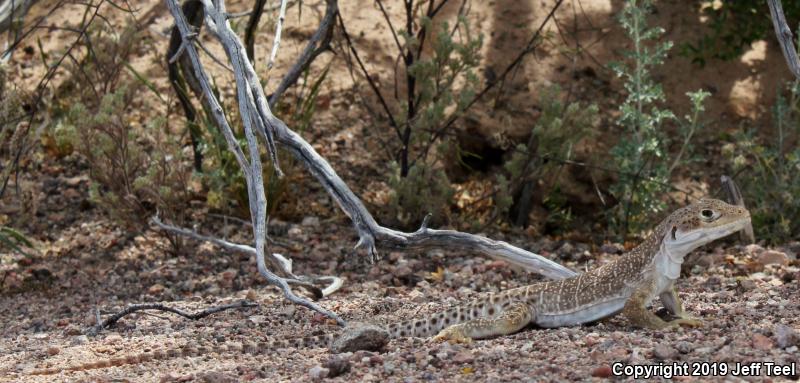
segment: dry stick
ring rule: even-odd
[[[238,37],[230,31],[223,2],[217,0],[217,9],[207,0],[203,1],[205,12],[216,24],[208,28],[217,34],[221,30],[230,32],[238,43],[233,52],[230,39],[217,35],[226,50],[233,67],[237,83],[238,101],[248,144],[250,163],[246,159],[234,136],[221,107],[214,94],[197,51],[188,36],[192,33],[176,0],[165,0],[179,30],[185,45],[184,53],[189,57],[197,79],[200,83],[203,92],[218,126],[222,131],[230,149],[234,154],[245,176],[247,184],[255,241],[256,259],[259,272],[268,282],[279,287],[288,300],[323,314],[335,320],[341,325],[345,325],[345,321],[332,312],[304,298],[297,296],[291,289],[286,279],[280,277],[267,269],[264,258],[266,231],[266,201],[262,176],[260,155],[252,124],[258,117],[254,110],[252,89],[243,77],[243,63],[249,65]],[[270,149],[273,155],[277,155],[272,144]]]
[[[504,86],[506,78],[515,68],[521,64],[525,56],[531,53],[535,50],[534,44],[538,39],[545,26],[553,16],[564,0],[558,0],[531,38],[526,46],[506,68],[497,80],[490,82],[466,105],[465,110],[471,107],[496,85],[500,82],[501,88]],[[413,161],[412,165],[422,158],[426,158],[427,154],[437,139],[449,129],[458,119],[459,115],[454,115],[447,121],[443,127],[433,132],[425,148]]]
[[[244,52],[241,42],[221,16],[220,11],[206,5],[206,13],[214,20],[224,20],[216,25],[220,40],[234,65],[234,71],[238,74],[241,68],[245,71],[254,92],[247,95],[256,97],[256,103],[264,106],[259,112],[264,111],[266,118],[266,126],[270,132],[261,132],[265,137],[271,132],[275,139],[286,147],[300,162],[304,163],[325,189],[337,202],[345,214],[351,219],[360,239],[355,248],[365,248],[373,261],[378,259],[376,242],[388,248],[401,250],[443,248],[476,251],[495,258],[501,259],[553,279],[575,276],[575,272],[559,264],[541,256],[513,246],[503,241],[497,241],[481,236],[450,230],[442,230],[428,229],[426,219],[419,230],[409,233],[398,231],[378,225],[375,220],[363,204],[336,173],[327,161],[316,152],[311,145],[295,132],[288,128],[285,123],[273,115],[266,104],[263,93],[252,66],[245,60],[241,59]],[[196,68],[202,69],[198,60],[191,58]],[[196,50],[187,48],[186,53],[192,56]],[[173,4],[175,0],[166,0]]]
[[[728,202],[741,207],[746,208],[743,198],[739,189],[734,180],[726,175],[722,175],[721,178],[721,183],[728,196]],[[752,223],[748,223],[740,232],[740,238],[743,242],[751,244],[755,242],[755,238]]]
[[[267,66],[269,70],[273,67],[275,58],[276,58],[280,43],[284,19],[285,19],[287,0],[281,0],[280,7],[279,15],[276,27],[276,31],[272,49]]]
[[[275,91],[269,98],[269,107],[273,108],[284,92],[298,80],[302,73],[310,64],[318,56],[325,51],[330,49],[330,44],[333,35],[334,23],[335,18],[338,13],[338,7],[337,0],[326,0],[326,12],[322,19],[318,28],[314,33],[298,59],[283,78]]]
[[[478,251],[520,266],[530,271],[538,272],[550,278],[561,278],[575,276],[575,272],[541,256],[513,246],[505,242],[492,240],[481,236],[450,230],[427,229],[427,216],[420,229],[412,233],[402,232],[379,226],[362,203],[340,178],[325,159],[320,156],[305,140],[272,114],[253,68],[246,58],[244,47],[225,18],[224,1],[218,0],[216,8],[207,0],[203,1],[206,14],[214,24],[209,26],[224,48],[233,67],[236,78],[240,109],[250,152],[250,163],[245,160],[244,155],[233,139],[230,127],[210,87],[208,78],[196,50],[187,37],[191,32],[175,0],[165,0],[174,18],[186,45],[184,52],[191,59],[192,65],[205,95],[213,106],[212,111],[246,175],[252,215],[254,222],[255,249],[259,272],[271,283],[281,288],[286,298],[292,302],[322,313],[343,325],[344,321],[334,313],[295,295],[290,289],[286,280],[269,271],[264,261],[265,215],[265,201],[258,149],[252,131],[254,123],[260,129],[259,133],[268,140],[271,136],[284,145],[292,154],[307,166],[309,170],[336,201],[351,220],[360,238],[355,248],[366,248],[373,261],[377,259],[376,242],[392,249],[414,249],[445,248]]]
[[[390,124],[394,129],[399,139],[402,139],[402,133],[397,122],[396,122],[388,105],[377,85],[369,74],[358,53],[346,29],[343,18],[338,13],[338,18],[342,33],[348,46],[370,87],[378,98],[379,101],[387,117]]]
[[[800,61],[798,58],[792,33],[786,21],[780,0],[767,0],[776,35],[790,70],[797,78],[800,78]]]
[[[284,278],[288,283],[298,285],[305,288],[314,295],[315,300],[328,296],[337,290],[341,286],[342,282],[340,278],[333,276],[309,277],[296,276],[292,272],[291,265],[292,261],[277,253],[272,253],[273,258],[279,262],[283,270],[291,278]],[[192,238],[199,241],[205,241],[210,242],[226,250],[256,256],[257,254],[255,248],[248,246],[234,243],[214,237],[206,236],[191,230],[163,223],[158,217],[153,217],[150,222],[164,230],[180,235]],[[310,283],[315,282],[321,282],[324,281],[330,281],[330,285],[322,290]]]
[[[253,9],[249,11],[250,15],[245,31],[245,42],[247,54],[251,62],[255,63],[254,47],[255,41],[255,35],[266,4],[267,0],[256,0],[253,4]],[[229,13],[228,18],[232,17]]]
[[[197,312],[191,313],[175,308],[169,307],[162,304],[149,303],[147,304],[138,304],[130,305],[116,314],[99,323],[94,329],[95,334],[100,331],[113,325],[123,317],[132,313],[145,310],[158,310],[173,313],[191,320],[197,320],[218,312],[231,309],[254,307],[258,307],[258,304],[247,300],[244,300],[236,303],[211,307]]]

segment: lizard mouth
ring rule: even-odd
[[[674,242],[681,244],[695,243],[699,246],[729,235],[744,229],[750,220],[750,215],[742,218],[716,227],[697,230],[677,236],[676,240]]]

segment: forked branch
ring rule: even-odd
[[[267,270],[265,259],[266,229],[266,206],[259,151],[255,134],[259,134],[268,145],[268,150],[274,158],[275,152],[270,145],[273,141],[281,144],[306,167],[336,201],[345,214],[351,219],[360,239],[355,247],[366,249],[373,261],[378,258],[376,245],[403,250],[416,249],[443,248],[474,251],[518,265],[529,271],[540,273],[550,278],[561,278],[577,275],[573,271],[541,256],[513,246],[508,243],[458,231],[428,229],[426,219],[420,229],[411,233],[401,232],[379,225],[361,202],[337,174],[328,162],[313,149],[311,145],[279,119],[272,114],[266,97],[253,67],[247,58],[245,48],[240,39],[231,28],[226,15],[224,0],[202,0],[210,31],[217,37],[223,47],[234,71],[236,82],[238,103],[243,122],[247,143],[248,159],[235,141],[229,124],[213,92],[208,78],[190,37],[192,32],[175,0],[165,0],[175,20],[182,37],[183,54],[189,56],[196,78],[200,82],[204,97],[211,106],[215,121],[223,132],[243,171],[247,182],[255,245],[254,249],[259,271],[269,282],[281,288],[286,297],[291,301],[322,313],[340,323],[345,324],[336,314],[294,294],[289,287],[289,281]]]

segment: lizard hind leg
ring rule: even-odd
[[[534,315],[530,308],[525,304],[520,302],[511,305],[495,318],[487,319],[475,319],[447,327],[434,337],[432,341],[449,341],[455,343],[469,343],[474,339],[482,339],[511,334],[520,330],[530,323],[534,319]]]

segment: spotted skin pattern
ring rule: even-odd
[[[577,325],[602,319],[621,313],[636,327],[656,329],[679,325],[698,326],[700,321],[687,316],[672,283],[678,278],[682,259],[697,247],[741,230],[750,220],[750,214],[746,209],[713,199],[704,199],[676,211],[659,224],[650,236],[639,245],[619,258],[587,273],[561,280],[542,282],[497,293],[421,318],[389,325],[387,329],[391,338],[418,337],[432,337],[436,341],[466,342],[515,333],[531,323],[543,328]],[[231,353],[263,354],[278,348],[295,347],[327,347],[335,339],[334,335],[327,335],[267,342],[240,344],[224,344],[208,347],[190,345],[169,350],[156,350],[135,355],[68,367],[60,367],[38,370],[31,373],[41,375],[142,363],[152,360],[203,355],[210,353],[222,354]],[[647,306],[658,295],[664,305],[677,319],[667,322],[648,310]]]

